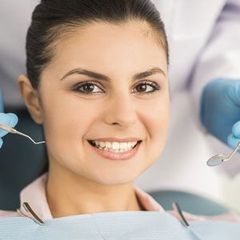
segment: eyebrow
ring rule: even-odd
[[[95,72],[80,68],[76,68],[66,73],[61,79],[62,80],[71,75],[76,74],[84,75],[100,80],[106,81],[110,81],[110,78],[107,76],[100,73]],[[166,75],[162,69],[157,67],[155,67],[151,69],[140,73],[135,74],[133,77],[133,81],[150,76],[154,74],[159,73],[165,76],[167,76]]]

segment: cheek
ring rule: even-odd
[[[151,115],[150,113],[149,116],[149,121],[151,121],[150,128],[151,128],[149,131],[151,135],[152,140],[159,146],[165,144],[166,139],[167,137],[169,121],[169,113],[168,109],[164,108],[162,109],[154,109],[153,107]],[[153,111],[155,110],[155,112]]]
[[[147,126],[149,131],[153,136],[166,129],[167,130],[169,122],[169,107],[170,109],[169,94],[167,93],[161,94],[163,95],[158,96],[154,99],[153,99],[146,104],[142,104],[139,108],[142,113],[146,117],[144,117],[147,122],[145,125]]]
[[[169,122],[169,99],[167,96],[163,98],[160,98],[149,106],[145,106],[145,109],[142,109],[143,113],[144,111],[145,126],[148,133],[149,140],[151,148],[154,151],[153,149],[156,148],[156,152],[157,150],[161,151],[165,144],[167,138]]]
[[[75,141],[80,142],[88,128],[89,128],[96,116],[96,112],[90,105],[83,101],[81,101],[75,96],[71,97],[67,94],[56,94],[53,96],[46,96],[44,100],[44,122],[43,122],[45,133],[46,139],[50,145],[54,145],[59,144],[63,147],[66,148],[71,142]]]

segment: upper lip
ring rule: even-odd
[[[123,138],[125,139],[121,138],[100,138],[96,139],[92,139],[88,141],[95,141],[110,142],[137,142],[142,140],[138,138]]]

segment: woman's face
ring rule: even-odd
[[[131,182],[154,162],[161,153],[165,143],[167,133],[169,113],[169,96],[166,54],[155,34],[148,25],[140,21],[131,21],[118,25],[103,23],[93,23],[76,29],[58,42],[54,51],[54,56],[51,62],[42,72],[39,92],[41,101],[41,110],[50,163],[56,166],[67,172],[101,184],[117,184]],[[92,146],[89,140],[93,141],[104,149]],[[141,140],[136,147],[131,147]]]

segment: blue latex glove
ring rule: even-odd
[[[11,127],[15,127],[18,121],[18,117],[13,113],[3,113],[3,101],[1,91],[0,92],[0,124],[4,124],[9,126]],[[5,131],[0,129],[0,148],[1,148],[3,144],[3,140],[2,137],[3,137],[8,133]]]
[[[216,137],[223,142],[227,144],[231,147],[235,147],[240,138],[240,80],[224,79],[215,79],[206,85],[203,91],[201,102],[201,110],[200,115],[202,123],[210,133]]]

